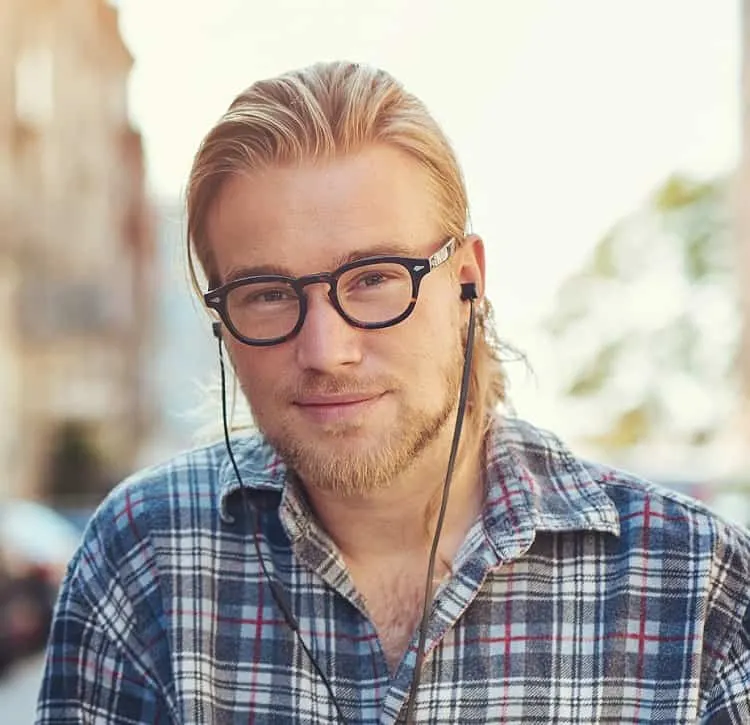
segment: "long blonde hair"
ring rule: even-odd
[[[340,61],[317,64],[254,83],[237,97],[201,143],[192,165],[187,188],[187,250],[192,283],[199,289],[194,261],[196,257],[211,286],[219,281],[206,231],[206,218],[227,177],[274,165],[329,158],[350,153],[370,144],[387,144],[407,154],[424,169],[446,233],[463,241],[470,225],[466,188],[458,162],[446,136],[419,99],[405,90],[392,76],[382,70],[354,63]],[[490,302],[484,297],[477,305],[477,328],[473,352],[473,366],[468,396],[469,414],[474,434],[480,437],[489,422],[489,413],[506,400],[506,379],[501,360],[501,345],[495,333]]]

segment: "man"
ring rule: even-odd
[[[207,279],[206,303],[217,315],[218,348],[226,350],[259,431],[200,449],[138,474],[112,492],[95,515],[61,591],[38,708],[38,723],[422,722],[431,723],[750,722],[750,538],[699,505],[608,468],[576,459],[555,437],[501,413],[506,388],[484,294],[484,245],[478,236],[467,233],[467,199],[459,168],[447,140],[421,103],[381,70],[330,62],[257,83],[241,94],[204,140],[196,156],[188,188],[188,245]],[[451,440],[465,413],[454,465]],[[470,361],[468,386],[461,385],[465,354]]]

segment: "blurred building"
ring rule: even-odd
[[[125,88],[133,61],[119,34],[117,10],[105,0],[1,0],[0,5],[0,413],[4,419],[0,429],[0,497],[15,494],[50,497],[100,492],[131,467],[148,422],[141,361],[149,333],[151,299],[152,221],[146,196],[141,138],[129,122]]]
[[[157,276],[159,293],[154,305],[153,357],[148,367],[148,380],[158,412],[148,441],[141,451],[140,464],[149,465],[165,459],[204,440],[212,432],[220,432],[220,404],[215,388],[218,369],[216,342],[210,327],[210,318],[195,292],[190,281],[185,247],[186,225],[184,204],[180,200],[164,198],[155,205],[156,233],[156,248],[154,269]]]

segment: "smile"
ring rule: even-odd
[[[304,416],[318,423],[344,422],[352,420],[367,411],[383,398],[384,393],[370,395],[366,394],[327,395],[305,396],[294,403]]]

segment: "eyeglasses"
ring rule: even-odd
[[[286,341],[298,334],[304,322],[307,310],[305,287],[311,284],[324,283],[329,285],[328,298],[342,318],[352,326],[364,329],[380,329],[395,325],[406,319],[414,309],[422,279],[452,256],[457,248],[456,239],[450,238],[428,258],[412,258],[397,256],[376,256],[344,264],[333,272],[309,275],[296,278],[278,275],[262,275],[240,278],[208,291],[204,296],[205,305],[217,312],[225,326],[237,340],[252,346],[272,346]]]

